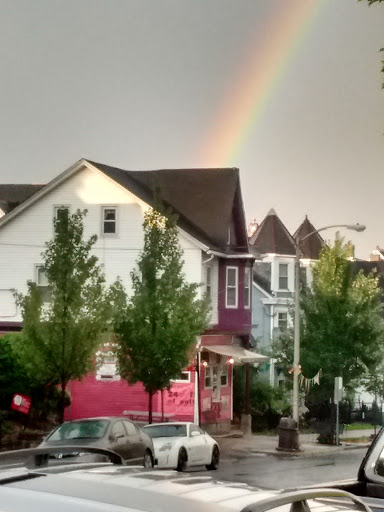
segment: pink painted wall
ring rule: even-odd
[[[97,380],[95,374],[91,374],[79,381],[72,381],[68,387],[68,391],[71,396],[71,405],[66,409],[65,418],[67,420],[99,416],[125,416],[137,421],[148,421],[148,397],[141,383],[130,385],[125,380],[115,381],[105,381]],[[190,371],[191,383],[174,383],[169,391],[164,390],[164,411],[165,421],[194,421],[195,381],[196,372]],[[232,400],[231,395],[232,371],[228,371],[228,384],[220,390],[220,402],[212,401],[212,389],[204,389],[204,368],[201,364],[200,393],[201,423],[217,423],[231,418]],[[161,392],[153,396],[153,421],[157,422],[161,421]]]
[[[67,389],[71,396],[71,404],[66,410],[65,419],[67,420],[99,416],[126,416],[137,421],[148,421],[148,397],[141,382],[130,386],[125,380],[115,381],[107,381],[97,380],[95,374],[91,374],[79,381],[72,381]],[[194,407],[194,375],[191,371],[191,383],[174,383],[170,391],[164,391],[164,408],[165,418],[169,420],[193,421]],[[153,413],[154,421],[161,421],[161,392],[153,395]]]

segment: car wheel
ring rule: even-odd
[[[207,470],[217,470],[219,465],[220,457],[220,453],[219,449],[217,445],[213,446],[211,462],[209,465],[206,465]]]
[[[154,465],[154,463],[152,455],[150,451],[148,450],[147,450],[144,455],[143,464],[144,468],[148,469],[152,469]]]
[[[181,471],[179,472],[185,471],[185,470],[187,467],[187,463],[188,457],[185,448],[181,448],[179,451],[177,465],[177,471]]]

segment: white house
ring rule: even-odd
[[[119,276],[129,293],[131,289],[130,271],[135,266],[143,246],[143,225],[144,212],[153,205],[155,190],[159,189],[161,198],[178,216],[179,241],[183,252],[185,277],[189,282],[202,283],[199,294],[208,293],[212,304],[211,326],[201,337],[203,365],[201,369],[201,422],[228,425],[232,412],[232,374],[227,362],[231,354],[238,362],[249,361],[252,355],[248,352],[251,324],[251,272],[254,256],[249,253],[238,169],[182,169],[150,171],[127,171],[82,159],[44,186],[0,185],[0,207],[3,213],[0,220],[0,334],[22,328],[22,317],[15,301],[15,292],[26,293],[28,279],[43,287],[47,284],[41,265],[45,243],[53,237],[53,220],[64,207],[72,212],[78,209],[88,209],[85,223],[85,238],[97,233],[98,239],[93,249],[105,273],[107,283],[111,283]],[[87,404],[82,400],[75,406],[74,394],[81,395],[85,391],[72,388],[73,406],[72,417],[90,415],[92,411],[84,412]],[[133,406],[122,401],[111,411],[106,399],[104,414],[121,414]],[[195,376],[188,371],[184,377],[192,387]],[[175,412],[175,416],[193,419],[184,407],[184,416]],[[100,377],[94,400],[100,395]],[[120,388],[114,394],[121,396],[122,392]],[[95,384],[95,378],[88,390]]]

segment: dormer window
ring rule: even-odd
[[[226,267],[226,308],[238,308],[238,267]]]

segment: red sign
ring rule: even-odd
[[[28,414],[31,406],[31,401],[30,397],[19,394],[14,394],[12,400],[11,409],[18,411],[25,414]]]

